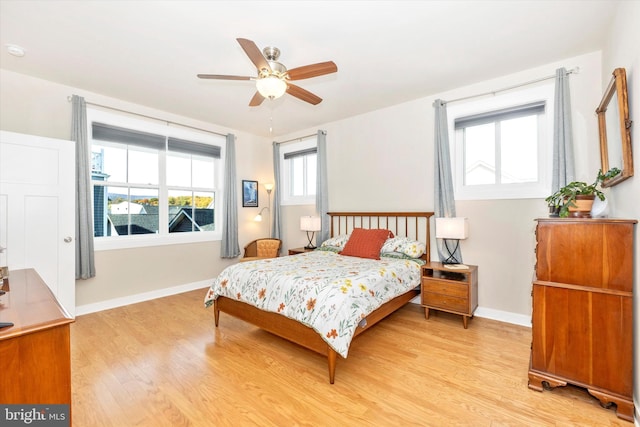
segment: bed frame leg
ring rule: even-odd
[[[328,356],[327,354],[328,359],[329,375],[330,384],[334,384],[335,376],[336,362],[337,356],[337,352],[331,348],[328,348]]]
[[[219,321],[219,315],[220,311],[218,306],[218,302],[216,299],[214,302],[214,318],[215,326],[218,327]]]

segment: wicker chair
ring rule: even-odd
[[[262,259],[273,258],[278,257],[283,242],[279,239],[271,238],[260,238],[248,243],[244,248],[244,253],[243,258],[240,259],[241,262]]]

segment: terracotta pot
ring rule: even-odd
[[[574,203],[577,207],[569,206],[569,217],[578,218],[591,218],[591,212],[592,206],[596,195],[577,195]]]

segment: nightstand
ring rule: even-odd
[[[473,316],[478,304],[477,289],[477,276],[478,266],[468,265],[468,269],[450,269],[438,262],[429,262],[422,267],[421,294],[421,304],[424,308],[425,318],[429,319],[429,309],[434,309],[462,315],[464,329],[468,327],[468,319]]]
[[[309,249],[302,247],[297,248],[289,249],[288,252],[289,255],[295,255],[307,252],[311,252],[316,249]]]

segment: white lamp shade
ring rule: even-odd
[[[268,77],[261,78],[256,81],[256,86],[258,91],[263,97],[271,99],[279,98],[286,92],[287,86],[285,81],[275,76],[266,76]]]
[[[273,189],[274,185],[271,183],[268,183],[264,184],[264,186],[267,192],[269,192]]]
[[[467,218],[461,217],[455,217],[451,218],[435,218],[436,234],[436,238],[451,239],[466,239],[468,236],[468,222]]]
[[[321,222],[320,217],[312,216],[302,216],[300,219],[300,229],[303,231],[321,231]]]
[[[263,215],[259,214],[254,217],[254,221],[259,222],[263,221],[262,220],[262,216]]]

